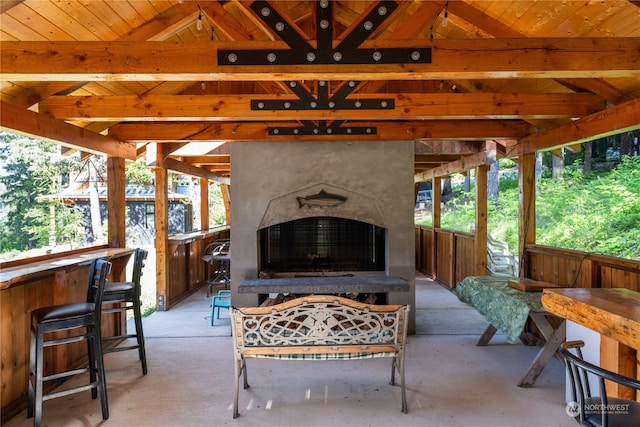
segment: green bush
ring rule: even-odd
[[[562,177],[557,179],[544,178],[540,181],[536,198],[536,240],[538,244],[610,255],[630,259],[640,259],[640,157],[625,156],[613,171],[584,176],[579,167],[567,167]],[[518,197],[517,178],[510,177],[500,180],[500,203],[488,202],[488,232],[495,238],[507,242],[513,253],[518,254]],[[458,197],[446,203],[441,215],[443,228],[469,232],[475,223],[475,203],[473,193],[465,194],[456,189]],[[429,219],[421,225],[430,225]]]

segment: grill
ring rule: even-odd
[[[385,271],[385,229],[374,225],[349,219],[333,217],[310,217],[278,224],[259,230],[260,260],[260,270],[270,270],[276,273],[344,272],[349,271]]]

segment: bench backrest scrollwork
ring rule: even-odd
[[[350,346],[377,346],[394,347],[396,351],[403,352],[407,331],[408,305],[371,305],[336,296],[314,295],[295,299],[269,307],[232,308],[232,324],[235,348],[240,352],[255,350],[262,348],[284,348],[294,346],[329,346],[344,352]]]

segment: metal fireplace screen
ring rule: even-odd
[[[353,220],[333,217],[312,217],[286,222],[259,230],[260,260],[260,270],[270,270],[274,272],[328,272],[351,271],[385,271],[385,229],[374,225]]]

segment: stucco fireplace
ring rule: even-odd
[[[231,243],[231,279],[232,301],[235,306],[257,306],[266,294],[282,292],[307,293],[343,293],[348,292],[377,293],[385,303],[408,303],[414,306],[414,276],[415,272],[413,208],[414,204],[413,176],[414,146],[410,141],[329,142],[296,141],[297,142],[235,143],[231,144]],[[415,322],[412,314],[409,327],[413,331]]]

